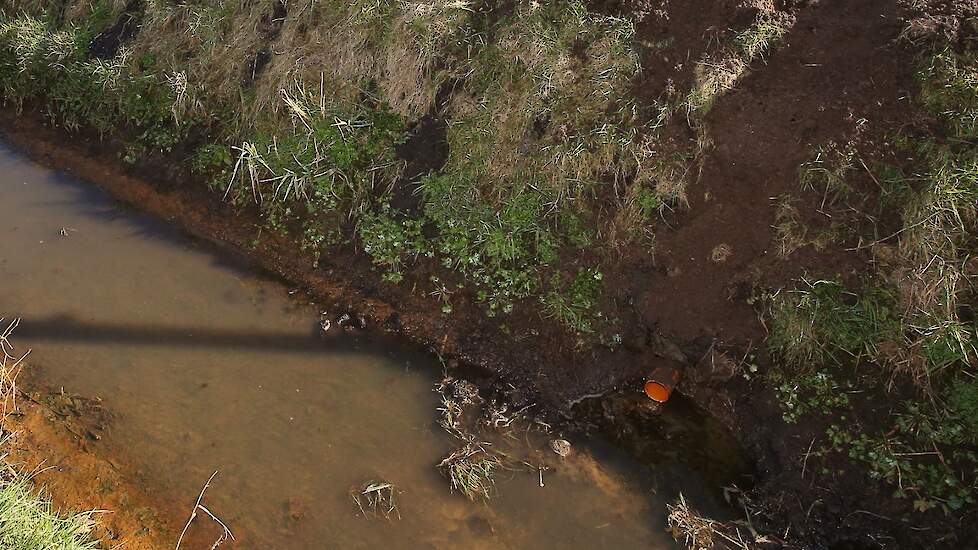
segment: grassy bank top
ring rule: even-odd
[[[693,129],[712,103],[786,32],[791,17],[763,11],[705,57],[687,91],[666,80],[651,105],[638,100],[633,90],[642,74],[641,55],[670,43],[645,44],[636,34],[635,17],[600,12],[583,2],[478,3],[458,0],[377,2],[131,2],[124,4],[103,0],[53,4],[8,2],[3,11],[0,88],[7,103],[41,102],[51,118],[69,128],[127,135],[126,162],[162,155],[181,157],[230,201],[259,208],[270,229],[291,236],[317,259],[338,244],[352,243],[370,256],[387,281],[400,283],[406,266],[431,265],[424,285],[449,314],[455,300],[473,301],[491,316],[518,310],[524,316],[553,318],[583,342],[615,346],[622,339],[602,289],[604,266],[614,264],[628,245],[652,252],[656,218],[681,205],[707,139],[695,131],[681,141],[658,139],[668,125]]]

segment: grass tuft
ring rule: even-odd
[[[843,200],[853,192],[849,181],[856,166],[856,152],[852,143],[842,146],[830,142],[828,145],[815,151],[813,157],[801,165],[799,172],[799,181],[803,188],[822,194],[822,199],[820,208],[824,209],[826,205],[835,203]]]
[[[883,343],[900,337],[900,324],[893,312],[894,300],[892,293],[882,288],[868,287],[858,294],[849,291],[835,281],[802,279],[798,288],[780,292],[771,298],[767,315],[769,322],[768,347],[795,368],[804,370],[827,364],[857,364],[865,360],[875,360],[882,358],[881,347]]]
[[[482,499],[488,501],[494,484],[493,479],[496,471],[503,467],[499,458],[486,449],[485,443],[469,442],[445,458],[438,466],[450,480],[453,491],[458,491],[470,500]]]
[[[918,71],[918,79],[921,83],[920,102],[937,118],[950,129],[954,138],[962,140],[978,140],[978,61],[973,55],[958,54],[949,49],[935,53]]]
[[[699,62],[696,68],[696,81],[693,88],[683,101],[683,106],[689,117],[700,119],[707,114],[717,98],[735,87],[748,70],[752,63],[764,57],[788,33],[794,21],[786,16],[765,12],[761,12],[751,26],[734,37],[731,45],[720,52]]]
[[[94,524],[91,512],[65,516],[55,513],[49,500],[41,496],[29,477],[15,476],[0,480],[0,547],[10,550],[29,550],[46,549],[69,550],[86,550],[98,548],[98,544],[89,537]]]

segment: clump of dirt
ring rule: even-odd
[[[257,79],[263,70],[272,59],[272,44],[279,36],[288,13],[287,3],[283,0],[277,0],[273,5],[271,12],[262,16],[258,26],[257,33],[264,44],[256,54],[250,66],[250,74],[246,75],[245,82],[250,83]]]
[[[391,198],[391,206],[398,209],[418,212],[420,205],[418,179],[440,170],[448,159],[447,122],[435,115],[429,114],[421,118],[408,129],[407,140],[398,146],[396,151],[399,158],[407,163],[400,181]]]
[[[130,0],[114,24],[110,27],[93,38],[89,48],[89,54],[96,59],[108,60],[116,57],[123,46],[134,38],[138,32],[142,13],[142,0]]]

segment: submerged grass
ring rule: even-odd
[[[487,444],[470,441],[444,459],[438,466],[450,480],[453,491],[458,491],[470,500],[482,499],[489,500],[494,484],[494,474],[503,467],[501,460],[486,448]]]
[[[473,501],[478,499],[487,500],[491,497],[495,474],[504,467],[505,455],[495,450],[489,442],[481,440],[477,434],[478,427],[475,416],[479,408],[485,404],[480,396],[476,387],[468,381],[446,377],[436,389],[442,394],[442,405],[438,410],[440,414],[439,425],[454,438],[458,441],[458,446],[436,466],[450,482],[452,491],[456,491]]]
[[[386,519],[396,518],[401,519],[400,512],[395,501],[397,490],[396,486],[389,482],[371,480],[350,492],[351,497],[364,517],[382,517]]]

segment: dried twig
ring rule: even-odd
[[[202,488],[190,516],[181,533],[176,544],[175,550],[179,550],[185,535],[197,515],[198,510],[202,511],[223,528],[223,532],[210,548],[213,550],[219,546],[228,539],[235,540],[234,536],[227,525],[202,504],[202,500],[206,491],[219,471],[215,471],[206,482]]]
[[[20,318],[13,319],[0,334],[0,410],[0,420],[5,420],[7,416],[17,410],[16,402],[17,390],[16,381],[20,365],[31,352],[31,348],[18,356],[14,354],[15,349],[9,338],[20,322]],[[0,326],[4,322],[4,318],[0,317]]]

